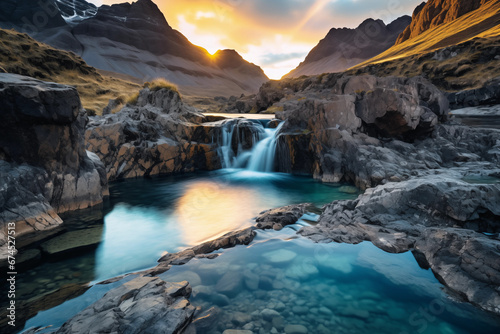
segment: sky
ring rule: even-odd
[[[332,28],[354,28],[367,18],[382,19],[386,24],[403,15],[411,15],[415,7],[424,0],[153,0],[163,12],[169,24],[183,34],[193,43],[206,49],[212,54],[221,49],[234,49],[247,60],[262,67],[270,79],[278,79],[299,65],[310,51],[328,32]],[[98,5],[124,2],[124,0],[87,0]]]

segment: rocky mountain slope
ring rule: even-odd
[[[26,0],[9,0],[9,4],[0,8],[0,27],[11,28],[27,32],[35,38],[57,48],[72,51],[79,55],[90,65],[103,70],[129,75],[143,81],[147,81],[157,77],[163,77],[178,85],[181,91],[187,95],[239,95],[243,93],[255,93],[263,82],[268,80],[263,71],[257,66],[246,61],[233,51],[222,51],[212,56],[203,48],[191,44],[185,36],[170,27],[158,7],[150,0],[139,0],[130,4],[126,2],[110,6],[104,5],[97,9],[83,0],[49,0],[43,8],[29,7]],[[28,18],[36,19],[37,12],[45,15],[47,23],[39,27],[32,24],[23,23]],[[231,62],[227,62],[227,54],[232,54]]]
[[[396,44],[400,44],[421,34],[426,31],[436,27],[442,24],[451,22],[464,15],[477,9],[491,0],[429,0],[429,1],[418,6],[413,13],[411,23],[401,34],[397,39]]]
[[[410,16],[403,16],[387,25],[383,21],[379,20],[367,19],[355,29],[343,28],[336,29],[336,28],[331,29],[324,39],[320,41],[318,45],[310,51],[305,60],[295,69],[283,77],[286,78],[298,77],[302,75],[313,75],[331,72],[340,72],[371,58],[383,52],[392,46],[401,32],[410,24],[411,20]]]
[[[481,87],[500,75],[500,60],[498,47],[500,40],[500,3],[496,1],[482,1],[478,8],[462,15],[454,20],[448,18],[438,25],[423,31],[418,30],[419,34],[394,46],[377,56],[352,68],[351,74],[370,73],[376,75],[389,75],[404,76],[425,75],[435,84],[442,89],[449,91],[455,91]],[[425,14],[428,21],[439,22],[441,10],[436,13],[424,9],[434,1],[421,8],[421,12]],[[418,20],[422,15],[417,14],[414,20]],[[434,21],[430,14],[437,15]],[[443,3],[454,3],[450,0]]]
[[[103,108],[108,105],[109,99],[114,99],[122,95],[128,95],[137,91],[141,87],[129,81],[103,74],[94,68],[86,64],[81,58],[70,52],[59,50],[43,43],[38,42],[26,34],[19,33],[15,31],[0,29],[0,73],[12,73],[73,86],[77,88],[83,106],[90,114],[102,112]]]

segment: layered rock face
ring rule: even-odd
[[[411,24],[401,33],[397,39],[396,44],[402,43],[419,35],[428,30],[445,23],[451,22],[460,17],[479,8],[479,7],[492,0],[430,0],[426,3],[423,3],[416,8],[412,16]]]
[[[45,237],[44,231],[51,233],[62,222],[57,213],[90,207],[102,202],[103,196],[107,195],[107,183],[104,167],[98,158],[84,148],[83,133],[87,118],[81,107],[78,94],[73,87],[44,82],[12,74],[0,74],[0,98],[3,106],[0,112],[2,116],[0,146],[0,168],[4,184],[0,193],[2,199],[0,217],[3,232],[5,232],[4,225],[9,222],[16,222],[17,247],[30,242],[31,238],[38,239]],[[2,246],[6,236],[2,235]]]
[[[500,233],[500,186],[496,184],[484,185],[472,184],[456,179],[456,175],[442,171],[435,175],[411,179],[397,183],[391,183],[371,189],[354,201],[339,201],[326,206],[317,226],[303,228],[300,233],[317,241],[335,241],[355,244],[364,241],[371,241],[378,247],[392,253],[398,253],[412,250],[422,267],[431,269],[440,281],[466,300],[488,311],[500,314],[500,294],[498,290],[500,283],[500,252],[498,239],[486,237],[481,232]]]
[[[116,114],[108,115],[101,117],[92,117],[88,125],[85,135],[88,150],[97,154],[106,166],[106,173],[109,180],[166,174],[189,172],[197,170],[211,170],[220,167],[220,162],[216,152],[216,148],[212,140],[216,126],[211,123],[201,124],[208,120],[192,108],[183,103],[178,93],[169,89],[162,89],[158,91],[152,91],[147,88],[141,91],[136,105],[128,105]]]
[[[288,78],[299,77],[302,75],[314,75],[325,73],[341,72],[381,53],[393,46],[397,38],[411,22],[410,16],[403,16],[387,25],[381,20],[366,19],[361,25],[354,29],[344,28],[339,29],[333,28],[319,44],[311,50],[304,61],[295,69],[283,77]]]
[[[298,79],[263,85],[256,102],[263,109],[271,105],[278,118],[286,121],[281,130],[278,145],[278,170],[285,172],[313,174],[316,178],[332,182],[347,181],[354,182],[361,188],[372,186],[401,174],[402,169],[409,173],[411,167],[400,169],[394,168],[395,173],[383,173],[367,156],[377,154],[377,161],[385,161],[393,166],[392,157],[385,156],[382,148],[384,143],[389,137],[405,142],[412,142],[428,137],[436,128],[438,122],[446,120],[449,107],[447,97],[426,80],[419,77],[408,79],[390,77],[382,78],[371,76],[352,77],[339,74],[331,74],[303,79]],[[378,149],[367,151],[361,148],[371,144]],[[358,164],[366,159],[367,164]]]
[[[89,333],[117,332],[124,333],[168,333],[173,334],[182,333],[186,326],[190,323],[195,312],[195,307],[188,302],[192,290],[188,282],[172,283],[165,282],[159,278],[138,277],[108,292],[104,297],[69,320],[59,329],[54,333]]]

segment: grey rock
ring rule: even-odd
[[[257,216],[256,221],[257,222],[256,227],[259,229],[269,229],[283,227],[289,225],[295,224],[304,214],[309,213],[316,213],[319,211],[313,204],[307,203],[308,204],[292,205],[275,209],[273,209],[262,212]]]
[[[227,295],[229,297],[233,297],[240,293],[242,289],[243,279],[243,274],[239,271],[230,271],[225,274],[220,278],[215,287],[215,290],[220,293]]]
[[[214,326],[217,322],[219,318],[220,312],[221,312],[219,308],[215,307],[211,307],[211,308],[199,314],[196,314],[195,318],[192,323],[196,328],[198,330],[208,330]]]
[[[242,330],[228,329],[223,332],[223,334],[252,334],[255,333],[249,330]]]
[[[263,309],[260,314],[263,319],[270,322],[275,318],[278,317],[280,317],[280,313],[274,310],[268,309]]]
[[[103,162],[106,167],[107,179],[112,180],[188,172],[202,169],[208,170],[217,168],[221,165],[216,153],[216,147],[211,143],[214,132],[222,125],[200,125],[206,119],[193,108],[184,104],[179,94],[171,89],[162,89],[155,91],[146,88],[140,91],[137,105],[127,105],[115,114],[109,115],[92,117],[87,127],[85,134],[87,149],[97,155]]]
[[[97,333],[110,332],[133,333],[179,333],[189,324],[196,310],[187,300],[192,290],[187,282],[179,283],[167,283],[158,278],[139,277],[124,284],[110,291],[102,298],[66,322],[56,333]]]
[[[71,210],[82,209],[102,203],[104,196],[108,195],[107,181],[100,161],[85,151],[83,133],[87,117],[81,106],[78,94],[74,87],[45,82],[13,74],[0,74],[0,99],[4,105],[0,111],[3,120],[0,126],[0,131],[4,134],[0,138],[0,175],[4,185],[0,189],[0,227],[3,232],[7,223],[12,222],[16,223],[16,234],[18,247],[22,247],[45,238],[60,231],[62,220],[57,214]],[[0,236],[0,248],[5,247],[6,235],[2,232]],[[0,262],[4,260],[2,254]]]

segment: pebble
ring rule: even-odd
[[[264,320],[268,321],[272,321],[274,317],[280,317],[280,313],[277,312],[277,311],[270,309],[263,309],[260,314]]]
[[[331,315],[334,313],[331,310],[325,307],[320,307],[319,309],[319,313],[326,315]]]
[[[286,325],[285,328],[285,333],[288,334],[307,334],[308,332],[307,328],[305,326],[299,325]]]
[[[289,262],[294,259],[297,255],[296,253],[289,250],[283,249],[272,251],[263,255],[269,261],[273,263],[284,263]]]

